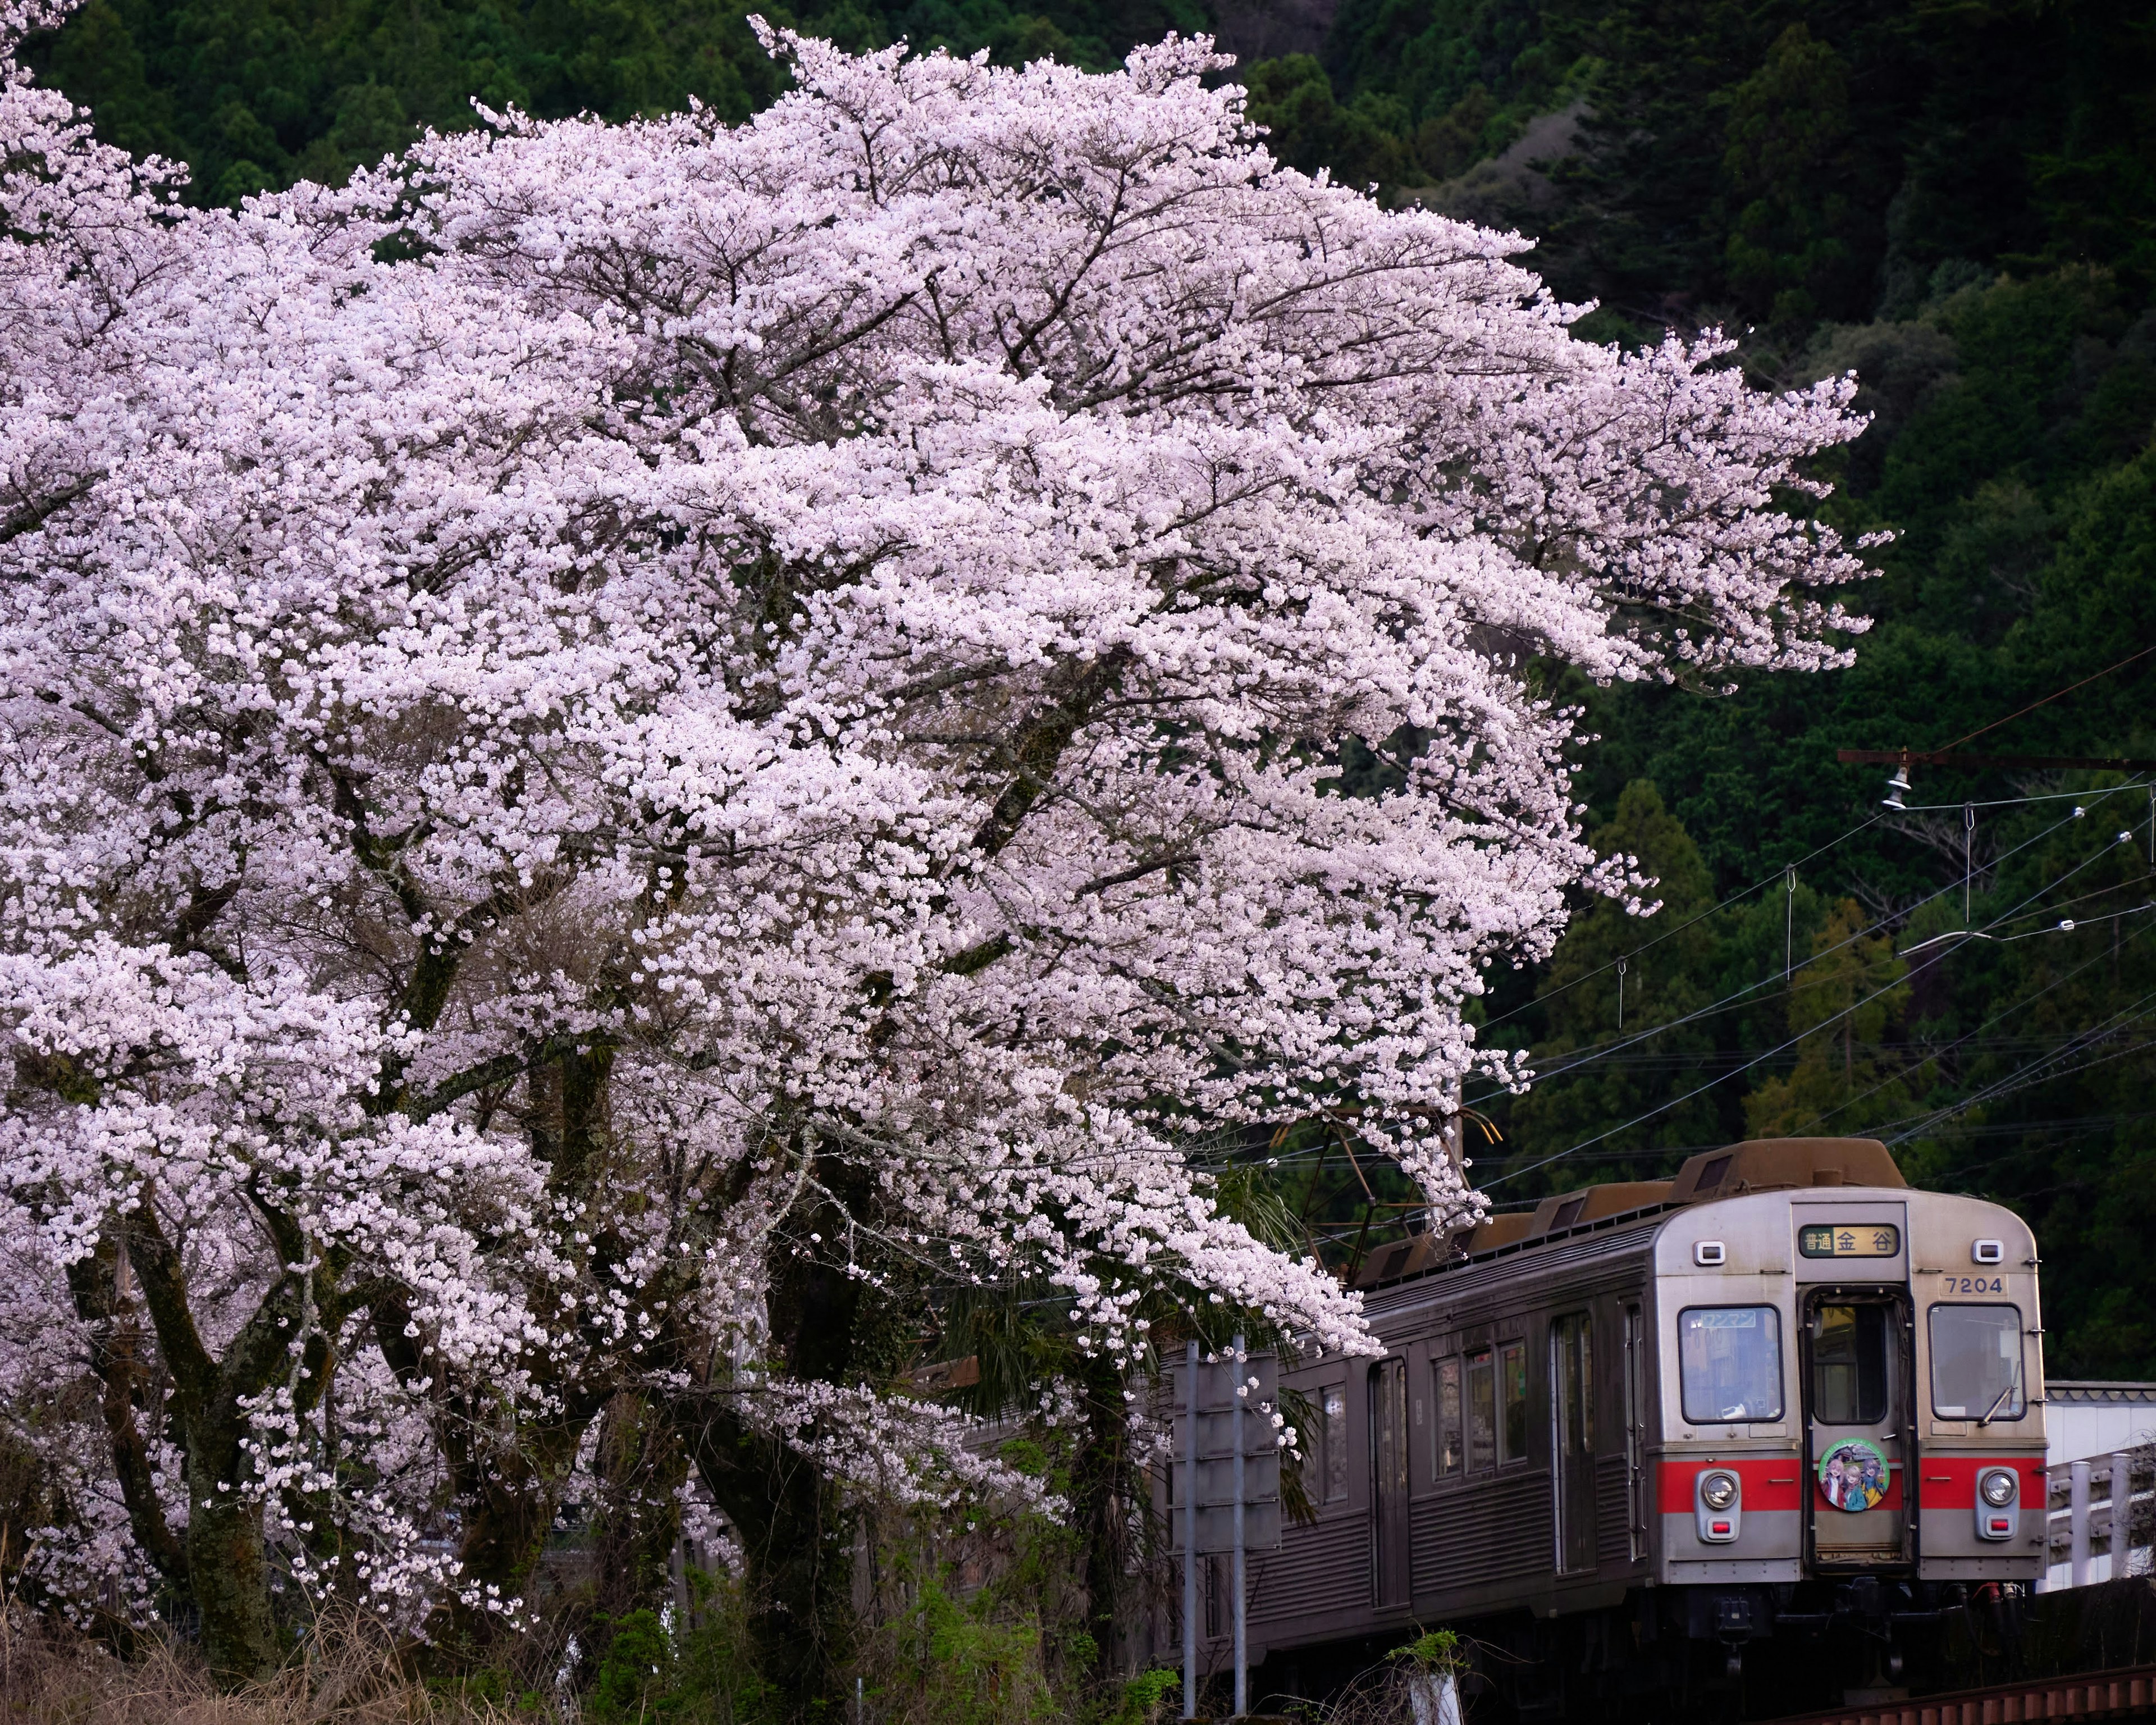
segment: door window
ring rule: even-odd
[[[1500,1349],[1500,1393],[1502,1404],[1501,1461],[1510,1462],[1527,1459],[1527,1420],[1526,1350],[1524,1343],[1507,1343]]]
[[[1324,1463],[1323,1489],[1325,1501],[1334,1502],[1344,1499],[1348,1494],[1348,1455],[1345,1386],[1327,1386],[1322,1392]]]
[[[1592,1340],[1591,1318],[1584,1313],[1558,1318],[1553,1326],[1553,1387],[1557,1422],[1557,1447],[1560,1456],[1591,1455],[1594,1448]]]
[[[1779,1312],[1772,1307],[1723,1307],[1688,1308],[1679,1316],[1680,1373],[1684,1418],[1692,1424],[1777,1420],[1782,1417],[1784,1406]]]
[[[2011,1304],[1933,1306],[1929,1315],[1932,1390],[1934,1414],[1945,1419],[2018,1420],[2025,1414],[2021,1316]]]
[[[1434,1471],[1440,1479],[1459,1473],[1463,1465],[1463,1404],[1461,1362],[1455,1357],[1436,1361],[1435,1367],[1435,1415]]]
[[[1594,1491],[1592,1329],[1590,1315],[1582,1312],[1556,1317],[1551,1327],[1551,1384],[1553,1415],[1554,1482],[1553,1507],[1558,1533],[1558,1567],[1563,1574],[1592,1570],[1595,1563],[1595,1495]]]
[[[1376,1535],[1373,1552],[1375,1601],[1381,1604],[1404,1602],[1409,1588],[1409,1475],[1408,1375],[1406,1362],[1394,1358],[1373,1367],[1369,1381],[1373,1486],[1372,1502]]]
[[[1814,1313],[1812,1345],[1812,1415],[1820,1424],[1872,1425],[1882,1422],[1887,1412],[1892,1309],[1881,1303],[1820,1306]]]
[[[1486,1348],[1467,1356],[1466,1373],[1468,1396],[1468,1469],[1475,1472],[1487,1471],[1495,1467],[1496,1430],[1494,1369],[1491,1351]]]

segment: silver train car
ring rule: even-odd
[[[1557,1718],[1592,1704],[1598,1715],[1730,1713],[1748,1687],[1786,1703],[1892,1689],[1938,1656],[1943,1625],[2007,1634],[2046,1559],[2046,1501],[2038,1256],[2030,1228],[1999,1205],[1907,1188],[1885,1147],[1871,1139],[1753,1141],[1691,1158],[1672,1182],[1588,1187],[1445,1240],[1426,1235],[1381,1250],[1360,1277],[1382,1358],[1322,1356],[1283,1363],[1282,1384],[1306,1397],[1318,1430],[1301,1470],[1315,1516],[1251,1563],[1250,1655],[1276,1692],[1333,1656],[1381,1651],[1431,1626],[1458,1627],[1481,1642],[1505,1712]],[[1206,1662],[1224,1663],[1225,1613],[1206,1611]]]

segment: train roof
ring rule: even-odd
[[[1605,1183],[1546,1198],[1531,1212],[1509,1213],[1442,1235],[1427,1232],[1373,1251],[1354,1282],[1360,1290],[1378,1289],[1502,1255],[1538,1251],[1558,1239],[1635,1224],[1666,1211],[1754,1193],[1820,1188],[1902,1189],[1907,1184],[1882,1142],[1870,1138],[1789,1138],[1747,1141],[1692,1155],[1670,1181]]]

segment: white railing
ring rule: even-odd
[[[2049,1468],[2047,1589],[2084,1586],[2094,1582],[2152,1573],[2152,1535],[2156,1535],[2156,1446],[2056,1465]]]

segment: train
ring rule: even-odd
[[[1330,1676],[1440,1625],[1464,1633],[1497,1717],[1713,1717],[1890,1697],[1938,1661],[1948,1630],[2006,1638],[2046,1560],[2047,1510],[2038,1251],[2030,1229],[2010,1210],[1971,1197],[1911,1189],[1877,1140],[1814,1138],[1744,1142],[1691,1156],[1671,1181],[1594,1184],[1447,1236],[1426,1231],[1375,1251],[1357,1279],[1382,1357],[1306,1353],[1279,1362],[1284,1403],[1301,1412],[1302,1510],[1249,1565],[1248,1641],[1259,1694],[1321,1693]],[[1219,1559],[1204,1579],[1204,1663],[1223,1669],[1229,1629]]]

